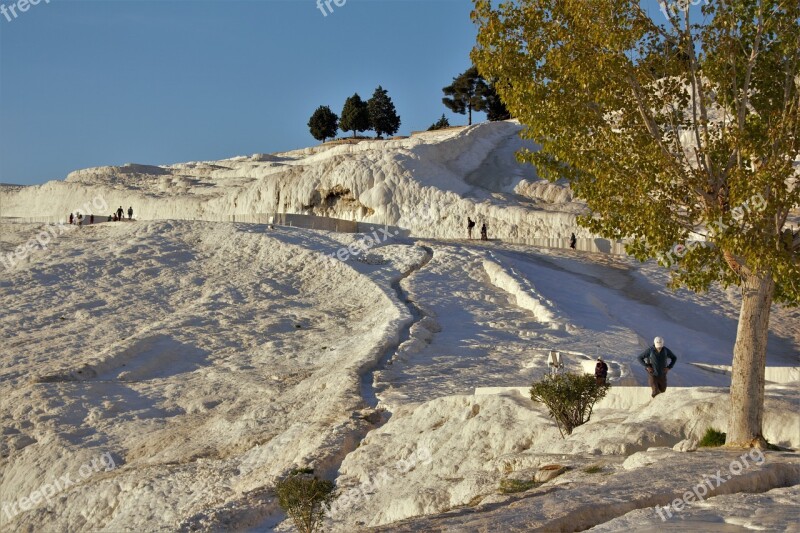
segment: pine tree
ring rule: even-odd
[[[481,93],[484,101],[483,107],[486,112],[489,121],[501,121],[510,119],[511,115],[509,111],[498,95],[495,88],[494,84],[489,83]]]
[[[432,131],[446,128],[450,127],[449,121],[443,113],[441,118],[436,122],[429,127],[427,131]]]
[[[328,138],[333,138],[336,134],[338,127],[338,116],[332,112],[329,106],[320,106],[312,115],[308,123],[309,128],[311,133],[314,138],[323,142]]]
[[[372,97],[368,102],[369,118],[372,129],[376,132],[378,138],[382,138],[382,134],[393,135],[399,130],[401,122],[400,118],[397,114],[393,103],[386,90],[378,85]]]
[[[468,114],[468,124],[472,125],[472,111],[480,111],[484,110],[486,104],[484,94],[487,89],[487,84],[483,78],[479,73],[477,67],[471,67],[454,79],[452,84],[443,88],[442,91],[446,96],[441,101],[452,111],[459,114]]]
[[[340,122],[340,129],[345,132],[349,131],[353,131],[353,137],[356,138],[356,132],[362,132],[370,129],[370,118],[368,104],[362,100],[356,92],[352,97],[347,98],[342,111]]]
[[[800,205],[797,169],[793,165],[800,155],[800,2],[765,0],[730,0],[703,3],[701,17],[682,0],[660,0],[664,15],[646,13],[637,0],[519,0],[494,7],[492,0],[475,0],[474,20],[479,24],[478,43],[471,56],[482,73],[498,79],[497,89],[508,108],[525,125],[524,136],[541,144],[541,152],[521,152],[520,158],[536,165],[540,175],[553,180],[567,177],[577,197],[586,201],[588,212],[579,222],[597,234],[616,239],[627,239],[627,251],[641,260],[656,258],[671,270],[673,284],[704,291],[713,282],[741,288],[742,300],[733,355],[727,440],[728,445],[766,445],[762,432],[765,372],[770,310],[773,301],[796,307],[800,300],[800,234],[791,226],[789,214]],[[699,232],[706,236],[702,241],[690,240]]]

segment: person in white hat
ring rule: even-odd
[[[663,337],[655,337],[653,345],[642,353],[638,358],[640,362],[644,365],[648,373],[648,378],[652,391],[651,397],[654,397],[661,393],[665,392],[667,385],[667,374],[675,365],[677,358],[674,353],[665,346]],[[671,361],[667,364],[667,358]]]

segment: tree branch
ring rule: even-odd
[[[713,172],[710,156],[708,152],[709,143],[708,126],[708,119],[705,92],[703,88],[702,80],[698,79],[697,67],[698,61],[691,33],[689,10],[685,10],[683,36],[686,42],[687,54],[689,58],[689,62],[692,90],[692,98],[693,130],[696,142],[695,158],[698,165],[712,180],[716,181],[716,177]],[[697,113],[699,105],[700,116],[699,129]],[[702,141],[700,135],[702,130]]]
[[[744,131],[745,126],[746,114],[747,108],[749,104],[749,94],[752,72],[755,66],[760,50],[761,39],[764,29],[763,6],[763,0],[759,0],[758,5],[757,29],[753,44],[753,48],[748,61],[742,88],[742,104],[739,109],[738,124],[741,131]]]

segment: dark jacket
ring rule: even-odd
[[[607,377],[608,367],[606,363],[602,361],[598,361],[596,365],[595,372],[595,376],[598,377]]]
[[[652,346],[644,351],[638,358],[642,365],[653,368],[653,372],[652,375],[657,376],[661,373],[662,369],[667,368],[672,369],[678,358],[665,345],[659,353],[654,346]],[[669,365],[667,365],[667,358],[671,359]]]

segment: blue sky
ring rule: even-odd
[[[64,178],[70,171],[88,167],[129,163],[165,164],[287,150],[317,144],[306,128],[308,119],[318,105],[329,105],[338,115],[346,98],[357,91],[366,100],[379,84],[388,90],[402,119],[400,135],[426,128],[445,112],[452,124],[466,124],[466,116],[452,114],[441,104],[442,88],[470,65],[469,56],[477,32],[469,17],[472,5],[470,0],[348,0],[324,17],[314,0],[53,0],[42,0],[10,21],[0,14],[0,182],[30,184]],[[20,0],[0,0],[0,5],[16,5]]]
[[[402,119],[401,134],[426,128],[446,111],[452,122],[467,122],[464,116],[453,117],[441,103],[441,88],[470,65],[468,56],[477,31],[469,19],[471,3],[465,0],[350,0],[324,17],[314,0],[184,1],[110,0],[93,1],[45,0],[10,21],[0,15],[0,182],[28,184],[63,178],[74,169],[131,162],[156,164],[215,159],[259,152],[273,152],[317,144],[308,132],[307,121],[318,105],[328,105],[339,114],[345,98],[357,92],[366,100],[379,84],[388,90]],[[0,0],[0,4],[11,5],[13,0]]]

